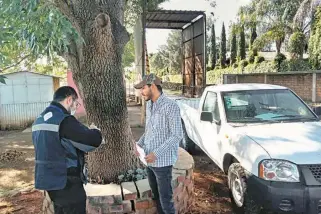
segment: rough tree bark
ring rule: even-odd
[[[128,113],[126,105],[126,96],[122,68],[121,70],[122,55],[124,47],[129,40],[129,35],[123,25],[125,0],[55,0],[56,6],[70,21],[84,41],[83,43],[77,43],[73,38],[69,38],[70,42],[69,52],[64,55],[73,73],[73,76],[83,97],[89,123],[94,122],[102,131],[106,143],[94,152],[88,154],[88,162],[89,178],[99,183],[103,182],[107,183],[115,181],[118,175],[129,169],[134,168],[139,164],[138,159],[133,155],[132,148],[133,139],[128,120]]]
[[[276,50],[277,54],[280,54],[281,52],[281,41],[277,40],[276,43]]]

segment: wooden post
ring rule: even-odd
[[[145,73],[146,65],[145,67],[146,61],[146,53],[145,51],[146,45],[145,41],[146,43],[146,0],[144,0],[143,3],[142,23],[142,54],[142,78],[144,78],[145,74]],[[144,99],[142,98],[141,116],[141,125],[143,126],[145,125],[146,113],[146,103]]]

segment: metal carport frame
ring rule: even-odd
[[[206,15],[204,11],[162,10],[146,11],[144,6],[143,8],[142,21],[143,28],[142,41],[142,76],[144,76],[146,68],[145,65],[145,55],[146,51],[145,48],[146,28],[161,29],[173,29],[182,31],[182,68],[181,72],[183,81],[182,93],[187,96],[193,97],[196,96],[200,96],[206,86]]]

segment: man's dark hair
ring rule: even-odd
[[[160,85],[156,85],[157,88],[160,93],[162,93],[162,86]]]
[[[58,88],[54,94],[53,99],[53,101],[58,102],[60,102],[66,99],[67,97],[72,96],[72,97],[74,100],[78,99],[78,97],[77,93],[74,88],[73,88],[69,86],[65,86]]]
[[[156,85],[157,88],[160,93],[164,92],[162,90],[162,86],[160,85]],[[151,84],[148,84],[148,87],[151,87]]]

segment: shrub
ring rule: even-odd
[[[313,69],[312,65],[311,65],[307,59],[302,59],[300,60],[285,60],[280,64],[280,68],[278,70],[278,67],[276,63],[269,61],[262,61],[261,63],[249,64],[245,67],[241,68],[241,64],[244,65],[247,63],[246,60],[242,60],[239,64],[234,64],[231,67],[223,69],[217,69],[207,72],[207,84],[218,84],[223,82],[223,74],[227,74],[256,73],[270,73],[280,71],[280,72],[295,71],[308,71]],[[259,60],[260,61],[263,59]]]
[[[304,50],[305,44],[305,34],[302,32],[295,32],[290,36],[288,48],[289,48],[289,52],[291,53],[291,58],[294,59],[299,59],[303,57]]]
[[[292,60],[288,60],[284,61],[281,63],[279,71],[281,72],[294,71],[306,71],[313,70],[313,66],[312,65],[309,61],[310,60],[304,59],[298,59],[300,60],[290,59]]]
[[[276,66],[276,64],[274,62],[264,61],[262,63],[258,64],[257,65],[255,69],[256,69],[255,73],[266,73],[275,72],[277,71]]]
[[[241,61],[240,61],[239,65],[241,68],[245,68],[249,63],[247,60],[243,60]]]
[[[256,58],[253,52],[251,51],[249,54],[249,55],[248,59],[249,63],[253,64],[255,62],[255,58]]]
[[[262,56],[256,56],[255,59],[255,63],[258,64],[259,64],[265,61],[265,58]]]
[[[134,181],[136,181],[144,179],[147,177],[147,173],[146,169],[143,169],[139,168],[135,170],[129,170],[123,174],[119,175],[118,178],[118,183]]]
[[[280,53],[276,55],[274,59],[274,62],[278,64],[279,64],[283,61],[286,60],[286,56],[284,54]]]
[[[278,54],[277,54],[274,60],[274,61],[277,66],[277,70],[279,73],[281,68],[281,64],[285,59],[286,61],[286,56],[284,54],[280,53]]]

